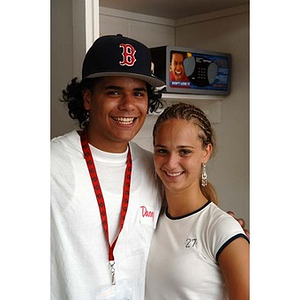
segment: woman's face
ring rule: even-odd
[[[211,153],[211,145],[203,147],[202,139],[199,136],[201,130],[192,120],[188,121],[180,119],[171,119],[159,125],[156,131],[154,142],[154,157],[155,171],[161,179],[168,191],[173,192],[183,191],[187,189],[194,188],[199,189],[199,180],[201,172],[201,168],[202,164],[207,162]]]

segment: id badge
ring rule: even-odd
[[[117,280],[116,284],[114,285],[110,284],[102,286],[96,291],[95,300],[132,300],[133,298],[133,291],[132,284],[131,280],[127,279],[122,279],[124,280]]]

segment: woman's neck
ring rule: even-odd
[[[168,206],[168,214],[172,217],[180,217],[186,215],[195,211],[203,206],[208,200],[205,198],[200,189],[197,191],[191,192],[191,191],[180,193],[172,193],[166,190],[165,194]]]

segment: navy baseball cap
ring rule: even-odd
[[[119,35],[109,35],[98,38],[93,44],[86,54],[83,64],[82,73],[82,79],[89,78],[94,78],[110,76],[125,76],[144,80],[154,87],[160,87],[166,84],[164,81],[154,76],[151,71],[151,54],[149,49],[143,44],[133,39]]]

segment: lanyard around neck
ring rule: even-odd
[[[84,131],[79,132],[80,135],[82,148],[93,186],[98,205],[103,228],[108,246],[109,250],[108,258],[111,266],[112,280],[112,284],[115,284],[114,256],[113,252],[120,233],[122,231],[129,203],[130,187],[131,180],[132,162],[130,150],[130,147],[128,147],[128,151],[126,165],[125,175],[124,179],[123,192],[122,203],[120,216],[119,231],[113,243],[110,245],[109,241],[109,237],[108,222],[104,199],[101,188],[91,151],[88,142],[88,136],[86,128]]]

